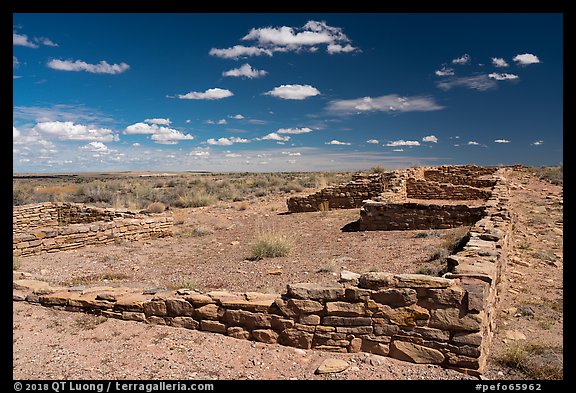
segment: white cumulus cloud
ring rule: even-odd
[[[452,64],[464,65],[470,63],[471,59],[470,55],[466,54],[464,54],[464,55],[458,58],[456,58],[452,60]]]
[[[328,103],[327,110],[336,114],[348,114],[372,112],[376,111],[387,112],[394,112],[431,111],[443,109],[443,107],[435,103],[434,99],[427,97],[416,96],[410,97],[402,97],[395,94],[376,97],[368,97],[346,100],[335,100]]]
[[[542,145],[544,142],[541,140],[537,140],[539,141],[535,141],[531,143],[531,145],[536,146]]]
[[[492,63],[495,67],[503,68],[501,67],[507,67],[510,65],[504,60],[506,59],[493,57],[492,59],[491,57]]]
[[[254,69],[250,64],[245,64],[240,67],[223,72],[222,75],[226,77],[237,77],[256,78],[267,75],[268,73],[267,71]]]
[[[379,140],[375,139],[369,139],[371,140],[367,140],[366,143],[373,144],[379,144],[380,142]]]
[[[208,52],[212,56],[229,59],[237,59],[241,57],[254,56],[259,56],[263,55],[272,56],[272,51],[268,49],[261,48],[255,47],[248,47],[241,45],[236,45],[230,48],[221,49],[213,48]]]
[[[438,142],[438,138],[437,137],[433,135],[429,135],[422,138],[422,141],[425,142],[429,142],[436,143]]]
[[[91,142],[86,145],[80,147],[80,150],[94,152],[108,152],[112,151],[103,143],[101,142]]]
[[[508,143],[512,142],[510,140],[502,139],[497,139],[493,141],[496,143]]]
[[[347,53],[357,51],[359,51],[359,49],[349,44],[347,44],[343,46],[339,44],[329,44],[327,47],[327,53],[332,54],[343,53]]]
[[[439,70],[436,70],[435,73],[438,76],[453,76],[454,74],[454,69],[452,68],[443,67]]]
[[[387,143],[386,146],[392,147],[403,146],[420,146],[420,143],[417,141],[413,141],[407,140],[409,141],[401,140],[395,140],[397,141],[392,141]]]
[[[227,146],[231,145],[235,143],[246,143],[251,142],[247,139],[239,138],[240,137],[235,137],[227,138],[223,137],[218,139],[211,138],[206,141],[207,144],[214,145]]]
[[[65,60],[53,59],[47,63],[47,66],[53,69],[63,71],[83,71],[91,73],[104,74],[119,74],[127,71],[130,67],[127,63],[114,64],[110,64],[105,61],[101,61],[97,64],[90,64],[80,60]]]
[[[517,79],[520,77],[518,75],[507,73],[492,73],[488,75],[488,77],[499,81],[506,80],[512,80]]]
[[[235,114],[237,115],[229,115],[228,118],[230,118],[240,120],[245,118],[244,116],[240,114]]]
[[[528,53],[524,53],[526,54],[520,54],[515,56],[513,59],[519,65],[527,65],[540,63],[539,59],[536,55]]]
[[[495,88],[498,84],[493,80],[489,76],[484,74],[478,75],[446,79],[436,83],[438,87],[443,90],[449,90],[455,87],[463,87],[472,89],[480,91],[484,91]]]
[[[326,144],[329,145],[351,145],[351,143],[339,141],[337,140],[333,140],[329,142],[324,143]]]
[[[21,132],[16,128],[13,125],[13,139],[16,139],[20,137],[21,136]]]
[[[264,94],[284,99],[295,100],[301,100],[321,94],[319,90],[309,85],[302,85],[296,84],[294,85],[283,85],[276,87],[272,90],[265,93]]]
[[[111,129],[87,126],[67,121],[68,122],[55,121],[53,122],[42,122],[38,123],[34,126],[33,130],[41,134],[56,137],[62,140],[80,140],[106,142],[118,141],[118,135],[115,135]]]
[[[144,122],[152,124],[166,125],[170,125],[172,123],[170,119],[158,118],[153,118],[151,119],[145,119]]]
[[[177,144],[181,140],[191,140],[195,138],[192,135],[183,133],[175,129],[161,126],[157,124],[149,124],[141,122],[127,126],[123,134],[149,134],[154,141],[159,144]]]
[[[276,132],[271,132],[273,133],[270,133],[261,138],[258,138],[258,140],[269,140],[282,141],[284,142],[289,140],[292,138],[289,136],[283,136]]]
[[[307,127],[303,127],[301,128],[281,128],[276,131],[279,134],[300,134],[312,132],[312,129],[311,129]]]
[[[225,119],[221,119],[219,120],[215,120],[217,121],[211,120],[206,120],[205,123],[208,124],[213,124],[224,125],[228,124],[226,120]]]
[[[230,90],[218,88],[212,88],[202,92],[190,92],[186,94],[176,96],[181,99],[202,100],[214,100],[221,99],[233,96],[233,94]]]
[[[467,145],[479,145],[479,143],[475,141],[469,141],[468,140]]]

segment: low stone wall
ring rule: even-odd
[[[491,195],[491,191],[485,189],[473,187],[466,185],[457,185],[446,183],[441,183],[410,178],[406,182],[406,192],[408,198],[421,199],[433,199],[456,200],[467,200],[488,199]]]
[[[454,174],[437,170],[425,170],[423,175],[425,180],[430,181],[441,183],[449,183],[455,185],[465,185],[478,188],[487,188],[492,187],[496,184],[496,180],[492,179],[485,179],[473,177],[465,175],[458,174]]]
[[[70,224],[85,223],[89,223],[99,221],[111,221],[117,218],[134,218],[138,214],[126,210],[92,207],[81,204],[64,202],[45,202],[43,203],[31,204],[13,207],[13,232],[24,232],[31,229],[50,226],[65,226]]]
[[[465,205],[446,205],[422,204],[409,202],[403,203],[391,203],[372,201],[367,201],[360,210],[359,230],[412,230],[445,229],[463,226],[468,226],[472,225],[483,217],[485,213],[485,207],[469,207]]]
[[[334,209],[342,209],[357,208],[361,206],[364,200],[370,199],[379,195],[385,190],[387,182],[387,176],[383,174],[356,174],[351,182],[335,186],[327,187],[313,194],[302,197],[292,197],[287,200],[287,204],[289,212],[303,212],[324,211]]]
[[[173,218],[164,214],[148,215],[110,209],[104,209],[69,203],[44,203],[14,207],[13,214],[13,256],[23,256],[37,254],[45,252],[57,252],[92,245],[101,245],[119,241],[142,240],[173,235]]]

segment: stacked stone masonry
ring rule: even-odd
[[[491,190],[497,182],[493,177],[498,167],[484,167],[473,165],[463,165],[461,166],[442,166],[434,168],[413,168],[374,174],[355,173],[351,182],[334,186],[327,187],[313,194],[306,196],[291,197],[287,201],[288,210],[293,213],[300,212],[308,212],[361,207],[367,199],[381,202],[396,203],[404,202],[409,198],[418,199],[475,200],[479,199],[486,200],[491,197]]]
[[[159,237],[171,236],[173,232],[173,218],[164,214],[158,215],[137,214],[133,212],[89,207],[81,204],[63,203],[44,203],[13,207],[13,256],[20,256],[36,254],[46,252],[57,252],[92,245],[99,245],[108,244],[122,240],[141,240]]]
[[[416,274],[396,274],[384,272],[368,272],[355,279],[329,285],[306,283],[288,285],[285,294],[269,294],[253,292],[237,293],[218,291],[202,293],[186,289],[174,291],[150,291],[119,287],[86,287],[58,288],[33,280],[14,280],[13,300],[30,302],[61,310],[90,313],[107,317],[225,334],[232,337],[300,348],[339,352],[367,352],[417,363],[437,364],[477,375],[483,372],[495,326],[495,306],[499,298],[498,287],[505,265],[512,220],[507,208],[508,190],[503,178],[496,177],[497,181],[491,196],[486,202],[483,216],[471,226],[467,242],[461,251],[448,257],[449,271],[442,278]]]

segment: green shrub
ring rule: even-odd
[[[252,252],[251,259],[259,260],[265,257],[270,257],[270,258],[287,256],[291,251],[293,247],[293,241],[285,234],[276,232],[274,229],[269,231],[260,231],[256,239],[251,248]]]

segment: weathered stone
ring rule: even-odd
[[[271,325],[272,329],[276,330],[281,331],[285,329],[294,327],[295,322],[291,319],[287,319],[283,318],[277,315],[271,315]]]
[[[195,309],[194,316],[198,319],[204,319],[217,320],[224,315],[224,309],[220,308],[217,304],[208,304],[201,307]]]
[[[243,339],[248,340],[251,336],[250,332],[240,327],[234,326],[236,327],[228,327],[227,330],[227,335],[238,339]]]
[[[232,325],[246,327],[251,330],[258,328],[270,328],[271,326],[272,317],[268,314],[258,313],[252,313],[248,311],[242,310],[226,310],[223,317],[224,321]]]
[[[466,291],[467,310],[469,311],[478,312],[483,311],[484,307],[485,300],[488,295],[490,288],[489,284],[481,280],[467,277],[463,277],[460,284]]]
[[[128,294],[120,297],[114,305],[114,311],[126,311],[139,312],[143,312],[143,303],[148,299],[144,296],[139,294]]]
[[[288,307],[288,302],[280,298],[276,298],[278,299],[275,299],[274,303],[271,307],[271,312],[281,315],[285,317],[294,318],[297,314],[297,310],[293,308]]]
[[[373,338],[367,337],[363,337],[361,345],[361,351],[375,354],[384,356],[388,356],[390,348],[389,344],[389,340],[386,342],[380,341]]]
[[[251,299],[245,299],[240,296],[222,297],[219,299],[222,306],[228,309],[240,309],[255,312],[267,312],[272,304],[279,295],[274,295],[274,297],[264,296],[267,294],[260,294],[263,296],[257,297],[255,292],[251,292],[250,295]]]
[[[82,308],[91,310],[98,309],[111,309],[114,304],[107,301],[94,299],[92,296],[86,297],[81,297],[76,294],[71,296],[68,300],[67,306]]]
[[[324,351],[340,353],[346,353],[348,352],[346,348],[342,346],[322,345],[313,347],[314,349]]]
[[[350,344],[347,347],[347,351],[350,353],[357,353],[361,351],[362,339],[358,337],[356,337],[350,340]]]
[[[209,296],[203,294],[195,293],[191,293],[189,294],[184,296],[184,299],[190,302],[195,307],[201,307],[208,304],[212,304],[216,302]]]
[[[363,300],[363,301],[367,300],[372,292],[372,290],[354,287],[347,287],[349,288],[345,288],[345,298],[348,300]]]
[[[310,300],[291,299],[287,301],[287,306],[293,309],[297,313],[313,313],[322,311],[325,308],[322,304],[316,301]]]
[[[453,281],[445,278],[419,274],[398,274],[393,276],[396,282],[396,287],[400,288],[402,287],[423,288],[446,288],[452,285]]]
[[[335,332],[336,330],[336,328],[332,326],[329,326],[317,325],[315,331],[316,332],[322,333],[331,332]]]
[[[418,304],[419,304],[428,308],[435,308],[439,306],[456,306],[460,305],[466,292],[463,288],[455,285],[447,288],[441,289],[417,288],[418,298]]]
[[[151,301],[149,302],[145,302],[143,305],[143,310],[147,317],[152,316],[165,316],[167,315],[167,311],[166,304],[164,301]]]
[[[311,283],[301,283],[299,284],[289,284],[287,287],[288,295],[293,298],[299,299],[324,300],[328,301],[331,300],[338,300],[344,298],[345,291],[343,287],[327,286]]]
[[[475,333],[460,333],[456,332],[452,338],[451,342],[462,344],[477,346],[481,345],[483,339],[483,335],[479,332]]]
[[[173,317],[171,320],[170,325],[174,327],[178,327],[190,329],[198,329],[199,325],[199,322],[188,316],[176,316],[178,317]],[[204,329],[202,330],[206,330],[208,329]]]
[[[359,288],[375,289],[386,288],[394,287],[396,283],[394,274],[390,273],[380,272],[369,272],[361,275],[359,279]]]
[[[96,300],[102,300],[110,302],[116,302],[117,300],[116,296],[114,294],[110,293],[98,293],[96,296]]]
[[[216,321],[208,320],[202,320],[200,323],[200,329],[204,331],[208,331],[218,333],[226,333],[227,329],[225,325]]]
[[[58,289],[53,288],[46,282],[37,280],[27,279],[23,279],[19,280],[13,280],[13,289],[18,290],[28,290],[34,292],[38,294],[49,294],[54,292]],[[43,293],[37,292],[42,291]]]
[[[39,302],[44,305],[49,306],[64,306],[67,304],[69,297],[68,293],[62,292],[57,293],[59,292],[48,295],[43,295],[39,297]]]
[[[38,303],[39,301],[40,296],[36,294],[32,293],[31,293],[27,295],[25,300],[30,303]]]
[[[325,325],[334,326],[354,326],[371,325],[372,321],[370,317],[349,317],[331,316],[323,317],[322,323]]]
[[[291,346],[304,349],[310,349],[312,344],[312,340],[314,335],[311,333],[300,331],[294,328],[289,328],[282,331],[279,338],[279,342],[285,345]]]
[[[343,360],[339,359],[328,358],[324,360],[316,370],[315,372],[316,374],[337,373],[344,371],[349,368],[349,363]]]
[[[274,331],[270,329],[257,329],[252,331],[252,334],[255,340],[261,342],[269,344],[273,344],[277,342],[278,340],[279,334]]]
[[[396,340],[391,343],[389,356],[397,359],[415,363],[440,364],[444,361],[445,358],[441,351],[413,343]]]
[[[340,276],[339,281],[342,282],[357,282],[361,275],[347,270],[343,270],[340,272]]]
[[[398,333],[399,329],[399,325],[390,324],[383,321],[387,320],[379,318],[374,318],[374,326],[373,324],[374,330],[374,334],[379,335],[393,336],[393,335]],[[378,321],[382,321],[382,322],[376,322]]]
[[[24,301],[26,300],[27,292],[13,290],[13,301]]]
[[[373,331],[373,326],[358,326],[348,327],[336,326],[336,332],[341,333],[352,334],[356,335],[367,334],[372,334],[374,330]]]
[[[150,324],[159,325],[166,325],[166,321],[164,318],[156,316],[148,316],[147,319]]]
[[[478,358],[479,357],[481,353],[481,349],[480,348],[476,346],[464,345],[457,345],[447,344],[446,349],[450,350],[449,351],[459,355],[462,355],[474,358]]]
[[[316,325],[320,324],[321,320],[320,316],[313,314],[308,314],[306,315],[301,315],[299,318],[299,322],[300,324],[311,325]]]
[[[337,302],[326,302],[326,310],[328,315],[341,316],[361,316],[366,314],[366,309],[364,303],[359,303]]]
[[[137,321],[142,322],[146,320],[145,314],[141,312],[123,311],[122,314],[122,319],[125,320]]]
[[[295,323],[294,328],[298,329],[297,330],[313,333],[315,332],[315,325],[306,325],[299,323]]]
[[[480,312],[479,314],[472,314],[461,312],[460,310],[453,308],[446,309],[435,309],[430,311],[431,314],[428,327],[438,328],[442,330],[461,331],[479,331],[481,326],[482,320],[484,316],[484,312]]]
[[[392,308],[385,305],[381,306],[378,313],[372,314],[376,317],[381,315],[389,320],[391,323],[403,326],[416,326],[418,320],[427,320],[430,316],[429,311],[426,309],[415,304],[407,307]]]
[[[388,305],[394,307],[407,306],[413,304],[417,302],[417,295],[416,290],[409,288],[393,288],[389,289],[385,289],[372,293],[370,297],[375,301],[379,303]]]
[[[167,313],[170,316],[190,316],[194,315],[194,309],[192,305],[187,300],[180,298],[172,298],[170,299],[166,299],[166,303]]]
[[[423,327],[418,326],[414,327],[402,327],[399,333],[400,334],[408,336],[420,337],[424,339],[438,341],[448,341],[450,338],[450,332],[438,329],[427,327]]]
[[[480,362],[478,358],[473,358],[452,353],[448,352],[446,355],[447,360],[449,365],[462,368],[476,370],[480,369]]]
[[[511,340],[526,340],[526,335],[523,333],[519,331],[515,330],[506,330],[504,333],[504,337]]]

